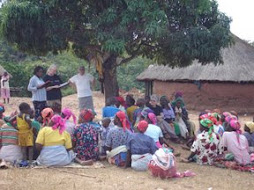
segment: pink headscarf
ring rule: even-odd
[[[237,122],[237,117],[235,116],[229,115],[231,116],[227,116],[225,119],[226,122],[229,123],[233,120],[236,120]]]
[[[51,121],[52,121],[54,125],[53,125],[52,129],[55,130],[59,129],[59,133],[62,134],[65,130],[66,126],[65,128],[65,119],[62,119],[62,117],[58,115],[54,115],[51,119]]]
[[[240,144],[240,141],[239,136],[242,132],[240,128],[241,128],[240,123],[236,120],[231,120],[230,123],[231,128],[232,128],[236,131],[237,135],[238,144],[239,142]]]
[[[68,108],[64,108],[62,111],[62,113],[65,117],[64,118],[65,120],[69,120],[71,116],[73,119],[73,121],[76,126],[76,117],[72,111]]]
[[[126,130],[126,128],[130,130],[130,124],[127,120],[126,115],[123,111],[120,111],[116,113],[116,115],[119,119],[122,124],[124,130]]]
[[[45,124],[47,123],[48,124],[53,116],[54,116],[54,111],[50,108],[46,108],[44,109],[43,109],[41,113],[43,120],[43,126],[47,125]]]
[[[151,120],[152,124],[156,125],[157,123],[157,119],[155,114],[153,113],[148,113],[148,118]]]

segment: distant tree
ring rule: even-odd
[[[203,63],[221,61],[220,49],[229,45],[231,41],[230,30],[230,19],[224,14],[218,11],[218,3],[214,0],[113,0],[40,0],[8,0],[3,6],[0,12],[1,25],[0,28],[2,35],[7,41],[13,44],[20,50],[29,53],[39,55],[44,55],[50,51],[54,53],[58,53],[67,49],[72,48],[77,56],[95,64],[99,75],[100,81],[104,83],[106,97],[118,95],[117,71],[117,67],[128,62],[138,56],[143,56],[148,58],[155,59],[158,63],[167,64],[171,66],[185,66],[191,64],[192,60],[197,59]]]

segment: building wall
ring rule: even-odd
[[[223,111],[229,111],[234,110],[240,113],[254,113],[254,84],[249,84],[227,83],[202,83],[200,89],[198,89],[198,86],[193,83],[166,82],[158,81],[154,81],[153,93],[160,95],[166,95],[172,98],[175,91],[180,91],[184,93],[183,97],[185,102],[188,109],[192,109],[200,111],[202,110],[209,109],[219,108]]]

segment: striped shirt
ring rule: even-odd
[[[46,89],[45,88],[39,89],[37,89],[37,87],[43,85],[44,83],[43,79],[41,78],[39,78],[35,75],[30,79],[28,87],[28,91],[32,92],[32,100],[35,101],[46,101],[47,99],[46,93]]]
[[[5,124],[0,128],[0,147],[10,145],[18,145],[18,131],[12,127]]]

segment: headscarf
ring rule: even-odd
[[[157,123],[157,119],[155,114],[153,113],[148,113],[148,117],[152,123],[152,124],[156,125]]]
[[[180,97],[176,98],[172,103],[173,106],[175,107],[177,103],[177,102],[181,102],[181,107],[182,109],[185,105],[183,99]]]
[[[45,123],[48,122],[49,123],[51,118],[54,116],[54,113],[52,109],[50,108],[47,108],[43,109],[41,113],[43,120],[43,125],[47,124]]]
[[[143,133],[147,130],[148,126],[148,122],[144,120],[143,120],[139,122],[137,127],[139,131]]]
[[[179,91],[177,92],[175,92],[175,97],[176,99],[180,97],[181,99],[183,95],[183,93]]]
[[[250,133],[254,133],[254,122],[246,122],[245,125],[250,129]]]
[[[68,120],[70,119],[71,116],[73,119],[73,121],[76,126],[76,117],[72,111],[68,108],[64,108],[62,111],[62,114],[66,117],[63,119]]]
[[[226,122],[229,123],[232,121],[230,120],[237,120],[237,117],[235,116],[229,115],[231,116],[227,116],[225,119]]]
[[[116,96],[116,100],[120,102],[120,104],[124,107],[126,107],[126,103],[123,97],[122,96],[118,96],[117,98]]]
[[[240,140],[239,136],[242,132],[240,128],[241,128],[241,126],[239,122],[240,121],[235,120],[231,120],[230,123],[230,127],[234,129],[236,131],[237,135],[238,144],[239,142],[240,144]]]
[[[223,112],[223,115],[226,119],[227,116],[231,116],[232,115],[228,112]]]
[[[116,118],[117,116],[120,121],[122,125],[124,130],[125,130],[127,129],[125,128],[130,129],[130,125],[129,122],[127,122],[126,114],[122,111],[120,111],[116,113]]]
[[[200,124],[204,127],[208,129],[209,138],[211,142],[213,141],[212,132],[213,134],[213,130],[214,126],[213,128],[213,122],[209,119],[204,119],[200,121]]]
[[[53,125],[52,129],[55,130],[59,129],[59,133],[62,134],[65,130],[66,126],[65,128],[65,121],[62,117],[58,115],[54,115],[51,119],[51,121],[52,121],[54,125]]]
[[[81,118],[86,122],[87,122],[91,121],[95,116],[97,114],[90,109],[83,109],[85,110],[81,110],[80,114],[80,118]]]

